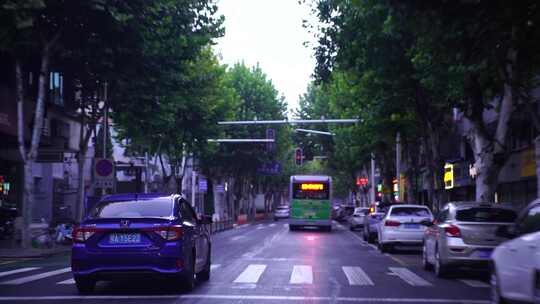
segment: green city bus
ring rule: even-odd
[[[290,200],[290,210],[289,229],[294,230],[304,226],[313,226],[320,227],[328,231],[332,230],[332,207],[331,203],[332,195],[332,181],[330,176],[314,175],[295,175],[290,178],[290,192],[289,196]]]

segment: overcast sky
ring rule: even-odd
[[[288,104],[289,114],[291,109],[296,109],[298,105],[298,96],[304,92],[313,72],[315,64],[312,47],[304,47],[303,42],[314,40],[311,34],[302,27],[302,20],[310,18],[309,6],[299,4],[297,0],[218,0],[219,13],[225,16],[225,36],[217,41],[216,52],[222,56],[222,63],[231,65],[242,60],[249,66],[259,65],[272,81],[279,92],[284,95]]]

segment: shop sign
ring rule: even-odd
[[[532,177],[536,175],[536,169],[535,152],[533,148],[525,150],[521,153],[521,168],[520,173],[521,177]]]
[[[454,166],[453,164],[447,163],[444,167],[444,185],[446,190],[454,188],[454,174],[453,170]]]

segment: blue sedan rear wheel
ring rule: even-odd
[[[186,292],[190,292],[194,290],[196,281],[195,264],[195,254],[194,250],[188,260],[190,261],[186,264],[182,277],[179,279],[180,286],[178,286],[182,291]]]
[[[207,260],[205,266],[205,267],[202,271],[197,274],[197,279],[200,281],[207,281],[210,279],[211,263],[211,246],[209,245],[208,249],[208,253]]]

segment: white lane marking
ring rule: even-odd
[[[220,264],[211,264],[210,269],[213,270],[220,267],[222,265]]]
[[[59,284],[64,285],[68,285],[75,284],[75,282],[73,278],[69,279],[56,283]]]
[[[265,227],[261,225],[260,225],[259,226],[258,225],[256,229],[258,229],[256,230],[262,229],[266,228]]]
[[[342,268],[348,280],[350,285],[374,285],[373,281],[371,280],[367,274],[363,271],[361,267],[351,266],[343,266]]]
[[[250,264],[234,281],[234,283],[257,283],[259,279],[263,273],[266,268],[266,265],[260,264]]]
[[[472,280],[462,279],[463,280],[459,280],[470,287],[481,288],[489,288],[490,286],[490,285],[484,282],[476,280]]]
[[[292,273],[290,279],[290,284],[312,284],[313,282],[313,278],[312,267],[308,265],[294,265]]]
[[[230,241],[238,241],[238,240],[246,238],[246,237],[241,235],[239,236],[232,237],[231,236]]]
[[[412,286],[432,286],[432,284],[425,280],[406,268],[400,267],[389,267],[390,271]]]
[[[8,296],[0,297],[0,301],[41,301],[64,300],[93,300],[103,300],[156,299],[201,299],[224,300],[262,300],[285,301],[301,301],[305,302],[322,301],[330,301],[360,303],[371,303],[375,302],[384,303],[452,303],[487,304],[491,302],[487,300],[459,299],[413,298],[376,298],[344,297],[316,297],[294,296],[247,295],[231,295],[209,294],[186,294],[184,295],[98,295],[68,296],[28,296],[14,297]]]
[[[67,267],[60,269],[56,270],[38,274],[20,278],[8,281],[2,282],[0,282],[0,284],[5,285],[17,285],[26,283],[53,276],[65,273],[71,271],[71,267]]]
[[[277,224],[273,223],[269,225],[269,227],[273,227]]]
[[[14,274],[31,271],[34,270],[40,269],[40,267],[28,267],[24,268],[21,268],[9,271],[1,272],[0,273],[0,277],[8,276]]]
[[[286,227],[284,228],[288,227],[288,224],[283,224],[283,227]]]

